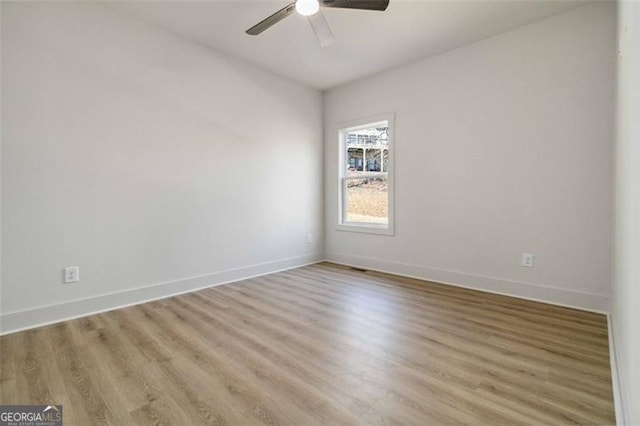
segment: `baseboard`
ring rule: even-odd
[[[377,259],[355,256],[341,253],[327,252],[324,259],[330,262],[388,273],[482,291],[515,297],[598,313],[607,314],[609,309],[609,297],[601,295],[580,292],[535,284],[446,270]]]
[[[613,392],[614,404],[616,420],[616,424],[621,426],[631,424],[627,421],[629,417],[626,414],[622,389],[623,389],[622,380],[622,375],[620,375],[618,367],[618,359],[616,343],[614,332],[613,321],[612,317],[609,313],[607,316],[609,348],[611,372]]]
[[[167,282],[77,300],[15,312],[3,313],[0,317],[0,335],[12,333],[85,316],[191,292],[206,288],[312,264],[323,260],[321,252],[302,256],[289,258],[233,269]]]

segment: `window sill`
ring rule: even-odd
[[[374,224],[366,223],[347,222],[347,223],[337,225],[336,228],[339,231],[354,232],[365,233],[391,236],[395,234],[391,225]]]

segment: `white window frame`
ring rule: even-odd
[[[337,230],[385,235],[394,235],[394,167],[395,157],[394,152],[395,148],[394,125],[395,114],[387,113],[361,119],[341,123],[336,126],[337,130],[339,145],[338,172],[338,217]],[[386,122],[389,128],[389,147],[387,153],[388,159],[386,172],[372,172],[367,176],[386,175],[388,192],[388,224],[381,224],[346,221],[346,193],[345,188],[347,180],[354,177],[346,178],[348,164],[346,138],[347,132],[373,127]]]

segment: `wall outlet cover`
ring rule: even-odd
[[[71,283],[78,282],[79,280],[79,267],[77,266],[72,266],[68,267],[64,267],[64,282],[67,283]]]
[[[522,253],[522,257],[521,266],[530,268],[534,266],[534,254],[530,253]]]

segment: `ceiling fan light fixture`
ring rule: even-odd
[[[305,16],[309,16],[313,15],[319,11],[319,4],[318,0],[297,0],[295,4],[295,8],[297,12],[301,15]]]

